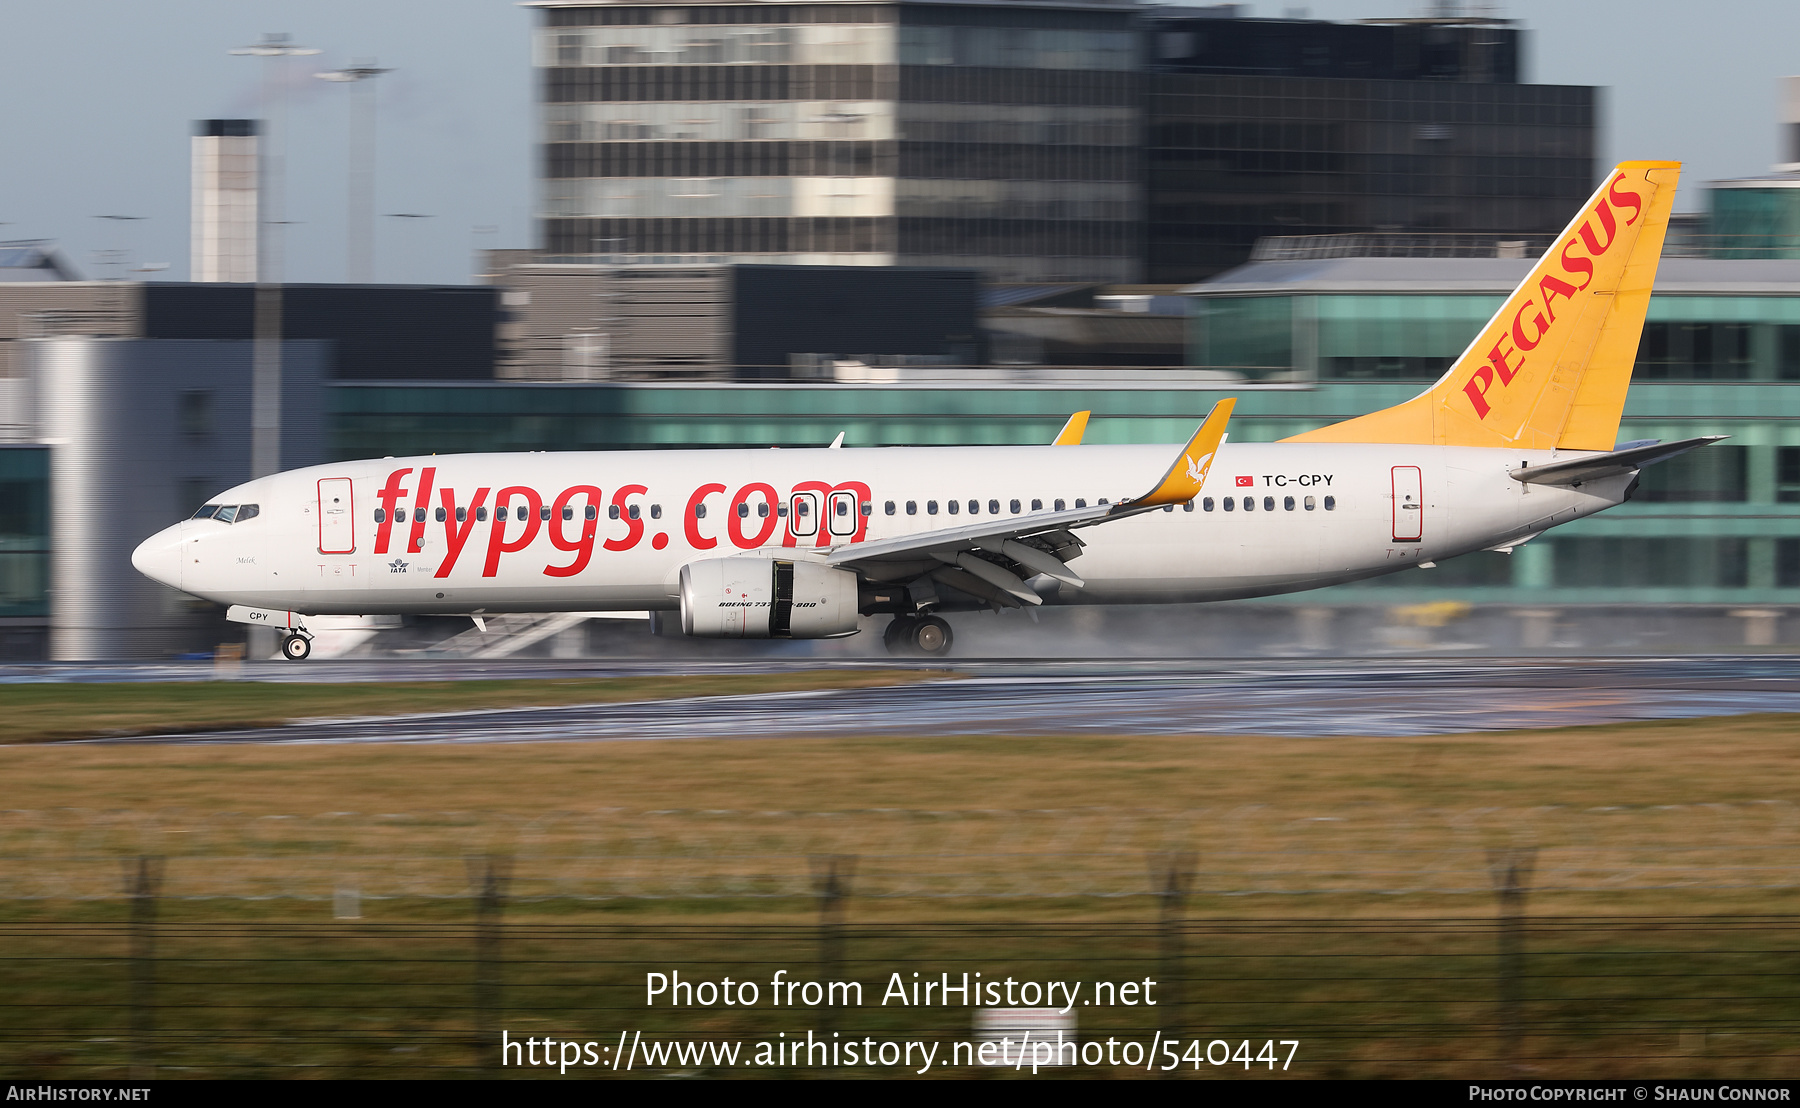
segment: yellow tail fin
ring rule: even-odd
[[[1388,443],[1610,450],[1614,445],[1678,181],[1680,162],[1622,162],[1458,360],[1429,390],[1403,404],[1282,440],[1290,442]]]

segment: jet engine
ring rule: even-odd
[[[733,638],[830,638],[854,634],[858,629],[858,577],[852,572],[803,561],[785,561],[754,557],[732,557],[694,562],[683,567],[680,574],[680,607],[683,633],[691,636]]]

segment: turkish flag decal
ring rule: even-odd
[[[1253,477],[1249,476],[1237,476],[1235,479],[1236,487],[1253,487]]]

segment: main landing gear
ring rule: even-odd
[[[884,632],[883,641],[890,655],[940,657],[948,654],[953,642],[953,634],[950,626],[942,617],[901,615],[894,618]]]
[[[282,657],[291,661],[302,661],[309,657],[311,650],[311,637],[304,634],[291,634],[285,636],[281,639],[279,649]]]

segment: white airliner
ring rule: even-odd
[[[945,654],[952,644],[946,613],[1005,607],[1210,601],[1292,592],[1367,578],[1482,550],[1509,550],[1551,528],[1628,500],[1642,467],[1716,440],[1616,444],[1617,431],[1677,183],[1679,163],[1631,162],[1619,165],[1467,350],[1425,393],[1398,406],[1269,444],[1226,443],[1232,399],[1219,400],[1185,448],[1079,445],[1086,413],[1076,415],[1053,446],[488,454],[394,458],[317,466],[249,481],[147,540],[132,555],[142,574],[228,608],[231,620],[279,628],[283,656],[303,660],[311,651],[307,617],[331,614],[491,614],[520,612],[678,610],[684,634],[728,638],[832,638],[857,633],[861,616],[891,614],[884,640],[895,653]]]

